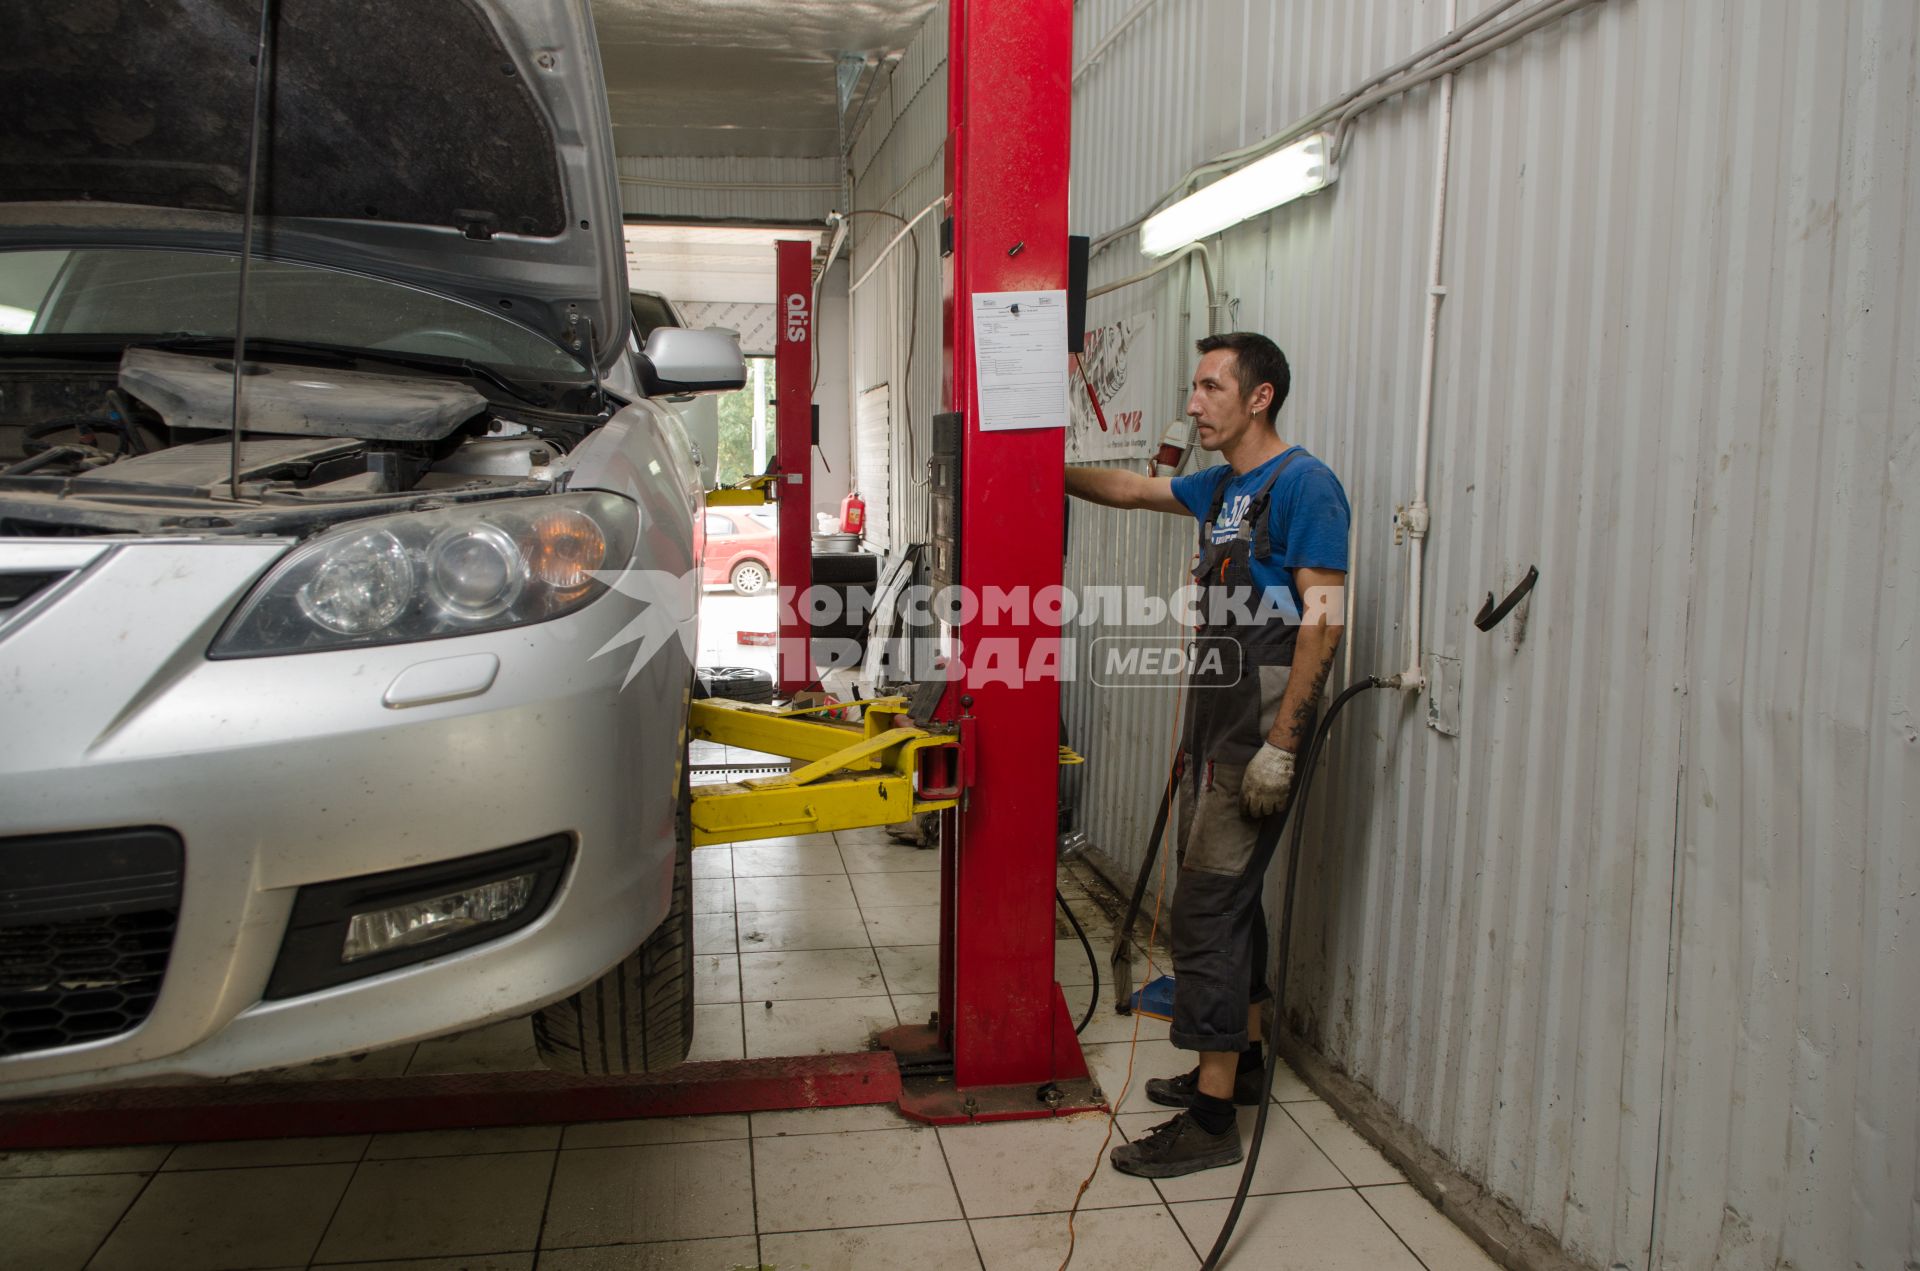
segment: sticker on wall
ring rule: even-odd
[[[1152,449],[1148,420],[1158,418],[1159,406],[1155,391],[1156,317],[1151,309],[1101,326],[1087,326],[1084,349],[1070,383],[1071,416],[1067,441],[1068,462],[1143,459]]]

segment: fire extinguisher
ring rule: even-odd
[[[863,535],[866,513],[866,505],[857,492],[851,491],[843,498],[840,508],[840,533]]]

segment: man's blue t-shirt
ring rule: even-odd
[[[1300,599],[1291,571],[1305,567],[1347,572],[1350,508],[1341,484],[1327,465],[1297,446],[1239,476],[1225,463],[1172,479],[1172,494],[1203,523],[1223,480],[1228,487],[1214,531],[1215,543],[1232,538],[1256,495],[1289,453],[1295,455],[1273,485],[1269,506],[1270,557],[1251,561],[1255,583],[1266,593],[1283,587],[1287,595],[1287,612],[1298,616]]]

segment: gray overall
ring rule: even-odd
[[[1252,500],[1232,538],[1215,544],[1213,528],[1221,513],[1229,481],[1222,481],[1200,531],[1200,555],[1192,576],[1203,590],[1203,616],[1188,685],[1182,747],[1187,760],[1178,827],[1179,873],[1170,926],[1176,986],[1170,1039],[1180,1048],[1199,1051],[1239,1051],[1248,1048],[1247,1006],[1272,996],[1266,981],[1268,939],[1262,897],[1265,871],[1273,855],[1285,810],[1260,822],[1246,815],[1240,797],[1245,768],[1267,738],[1289,679],[1298,626],[1275,613],[1260,621],[1251,562],[1270,557],[1269,505],[1273,485],[1301,450],[1288,453]],[[1245,609],[1225,603],[1237,591]]]

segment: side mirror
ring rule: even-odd
[[[637,361],[642,390],[650,397],[734,391],[744,387],[747,378],[745,361],[735,335],[721,331],[658,327],[650,333],[644,352]]]

